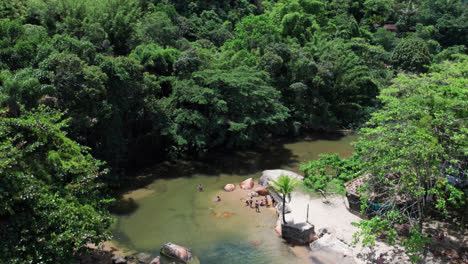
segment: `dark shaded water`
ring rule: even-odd
[[[224,185],[228,183],[238,184],[245,179],[251,177],[258,180],[263,170],[280,168],[298,172],[300,163],[317,158],[319,153],[339,153],[343,158],[352,155],[353,149],[350,145],[356,136],[343,136],[326,139],[308,138],[296,142],[282,144],[260,151],[247,151],[224,155],[215,155],[206,163],[206,167],[198,166],[191,170],[182,170],[175,168],[167,173],[178,176],[173,178],[158,179],[144,188],[133,191],[125,196],[132,209],[130,213],[119,215],[114,227],[114,242],[118,245],[132,250],[148,252],[155,256],[163,244],[170,242],[191,248],[201,263],[247,263],[334,263],[334,256],[325,252],[316,252],[312,254],[304,247],[290,247],[273,231],[277,218],[273,208],[262,208],[261,213],[255,213],[253,209],[244,206],[243,201],[249,192],[239,190],[229,193],[223,191]],[[206,191],[198,192],[197,187],[200,183],[204,185]],[[221,196],[222,202],[214,202],[217,195]]]

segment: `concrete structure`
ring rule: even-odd
[[[315,233],[314,226],[308,223],[302,222],[303,223],[298,223],[282,224],[281,229],[282,227],[282,237],[290,243],[298,245],[306,245],[318,239]]]

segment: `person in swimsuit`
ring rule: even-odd
[[[255,206],[256,212],[260,212],[259,207],[258,199],[257,201],[256,199]]]
[[[249,206],[250,205],[249,200],[245,200],[246,205],[244,206]]]
[[[250,196],[249,201],[250,206],[252,209],[253,201],[252,196],[251,198]]]
[[[198,188],[199,192],[202,192],[203,190],[203,185],[201,184],[199,184]]]
[[[264,206],[265,205],[263,199],[262,199],[260,203],[260,206]]]
[[[220,196],[217,196],[217,202],[220,202],[221,200]]]

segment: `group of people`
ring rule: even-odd
[[[272,196],[271,198],[271,203],[269,203],[268,198],[268,196],[265,196],[265,198],[260,200],[260,202],[257,200],[256,199],[254,204],[253,200],[253,196],[251,195],[250,195],[248,200],[246,200],[245,205],[250,207],[251,208],[255,208],[256,212],[260,212],[260,207],[263,206],[269,207],[271,206],[275,206],[275,201]],[[201,184],[199,184],[198,188],[199,192],[203,192],[203,185]],[[221,201],[221,197],[218,195],[216,199],[217,203]]]
[[[268,198],[269,197],[265,196],[265,199],[261,199],[260,202],[257,200],[256,199],[254,204],[253,200],[253,196],[249,196],[249,198],[250,199],[246,200],[246,206],[250,206],[250,208],[255,208],[256,212],[260,212],[260,206],[264,206],[268,207],[273,206],[275,202],[273,198],[271,198],[271,204],[269,203]]]

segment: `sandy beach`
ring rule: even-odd
[[[302,191],[296,191],[291,194],[291,202],[287,201],[289,207],[292,213],[286,213],[286,221],[289,223],[297,223],[306,222],[307,218],[307,207],[309,207],[308,222],[315,226],[316,233],[319,233],[321,229],[326,229],[331,233],[325,235],[314,243],[311,243],[311,251],[307,252],[297,247],[293,250],[298,255],[309,254],[311,257],[317,251],[322,253],[326,252],[330,255],[334,255],[334,258],[341,256],[342,260],[340,263],[351,263],[364,264],[377,263],[377,259],[380,255],[384,259],[384,263],[411,263],[408,256],[404,253],[404,249],[400,245],[391,246],[382,241],[376,241],[375,246],[362,247],[360,243],[353,244],[353,235],[359,229],[351,224],[353,222],[359,222],[361,218],[353,214],[347,209],[348,205],[345,197],[338,195],[327,196],[326,198],[314,196]],[[430,252],[424,262],[429,264],[434,263],[447,263],[440,259],[436,258]]]

